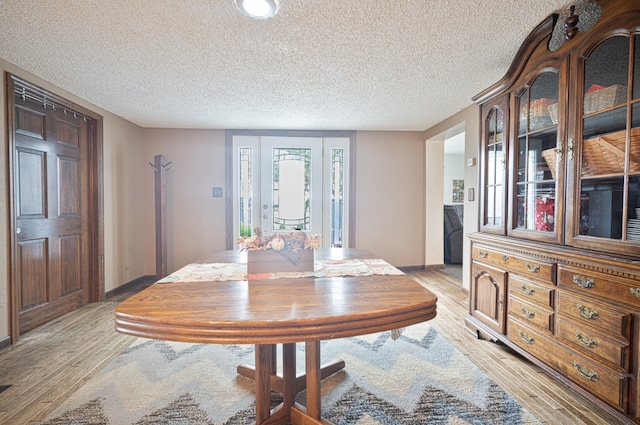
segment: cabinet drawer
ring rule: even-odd
[[[484,248],[476,245],[473,249],[473,259],[484,263],[498,266],[511,272],[515,272],[521,276],[538,280],[546,283],[555,284],[555,264],[542,262],[536,259],[529,259],[508,254]]]
[[[512,316],[524,321],[545,331],[551,331],[551,326],[553,318],[553,311],[542,308],[522,301],[514,297],[510,297],[508,303],[508,313]]]
[[[628,343],[610,339],[597,332],[559,316],[556,325],[556,332],[557,336],[563,339],[570,345],[575,347],[580,351],[585,354],[598,357],[616,367],[620,367],[627,371],[629,364],[629,350]]]
[[[602,330],[605,334],[617,336],[621,336],[628,340],[629,337],[631,318],[630,314],[624,313],[591,301],[587,300],[575,298],[565,293],[559,293],[557,299],[557,312],[561,315],[571,317],[573,321],[590,325]]]
[[[554,290],[548,287],[537,284],[514,276],[510,276],[509,281],[508,290],[510,294],[532,303],[545,307],[553,308],[553,300]]]
[[[589,360],[562,344],[556,342],[551,337],[547,337],[527,326],[510,319],[508,323],[508,336],[511,341],[526,351],[530,353],[572,381],[612,406],[626,413],[628,410],[625,402],[627,398],[628,378],[626,374],[616,372],[597,362]]]
[[[640,282],[618,278],[602,273],[565,266],[559,266],[558,286],[580,294],[608,300],[615,304],[622,303],[640,308]]]

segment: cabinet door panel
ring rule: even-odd
[[[485,232],[505,235],[506,231],[507,216],[506,211],[506,188],[508,125],[507,102],[506,97],[483,108],[482,112],[483,120],[482,124],[484,132],[481,161],[483,171],[480,176],[480,194],[484,207],[480,212],[481,227]]]
[[[621,32],[604,39],[596,35],[586,43],[572,66],[581,77],[569,97],[575,102],[575,143],[572,158],[571,178],[575,183],[569,186],[568,200],[573,206],[568,210],[575,212],[567,217],[568,223],[565,241],[573,246],[618,252],[640,254],[640,124],[640,110],[638,82],[633,79],[640,74],[640,63],[633,58],[640,58],[640,52],[636,43],[640,42],[640,36],[630,36]]]
[[[514,148],[512,178],[512,202],[511,209],[512,219],[509,231],[511,235],[552,242],[560,242],[563,219],[562,214],[562,193],[563,169],[562,142],[559,137],[559,126],[563,116],[557,112],[564,106],[564,101],[559,94],[564,86],[561,76],[562,62],[557,63],[551,62],[540,67],[541,71],[536,70],[524,77],[512,103],[514,114],[517,118],[517,136],[513,139]]]
[[[497,332],[505,334],[505,314],[506,310],[505,305],[506,299],[505,294],[506,272],[474,261],[473,266],[473,280],[471,314],[478,319]]]

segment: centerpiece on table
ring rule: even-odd
[[[309,235],[303,231],[295,231],[287,233],[276,233],[269,235],[264,234],[260,228],[255,228],[253,236],[242,237],[237,241],[242,251],[247,251],[247,266],[249,274],[264,273],[314,271],[314,252],[320,245],[320,237],[316,235]]]

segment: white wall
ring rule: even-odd
[[[453,204],[453,180],[465,180],[465,158],[463,154],[444,154],[444,167],[443,196],[444,204]],[[466,186],[466,180],[465,182],[465,188]]]
[[[465,157],[462,164],[466,164],[468,159],[478,157],[480,138],[479,110],[477,105],[472,105],[423,133],[427,151],[426,166],[429,167],[430,161],[434,161],[429,155],[437,155],[439,151],[438,146],[442,145],[445,139],[463,131],[465,132]],[[478,231],[478,202],[477,195],[478,171],[477,166],[465,167],[464,176],[465,183],[464,222],[464,234],[467,235]],[[438,216],[434,209],[430,216],[428,209],[426,216],[426,234],[442,234],[442,227],[443,217],[441,203],[437,209],[441,211]],[[470,241],[465,236],[463,250],[463,287],[468,290],[470,279]],[[474,189],[475,197],[472,202],[468,198],[469,189]],[[426,264],[436,264],[434,259],[426,256]],[[443,260],[443,248],[439,253],[441,264]],[[426,186],[430,187],[430,182],[426,181]],[[442,187],[442,181],[439,181],[440,187]],[[437,180],[437,176],[431,177]],[[445,175],[441,172],[440,176]]]

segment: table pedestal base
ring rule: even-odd
[[[256,344],[255,349],[255,368],[247,365],[240,365],[237,370],[239,374],[254,380],[256,385],[256,425],[331,425],[331,422],[321,418],[321,393],[320,388],[321,380],[346,367],[344,361],[337,361],[324,366],[320,366],[320,341],[305,342],[306,374],[296,375],[296,362],[295,343],[283,344],[283,371],[282,376],[277,375],[276,354],[276,346],[272,344]],[[270,406],[270,396],[271,388],[283,394],[283,402],[272,410]],[[306,408],[295,401],[296,394],[306,389]]]

